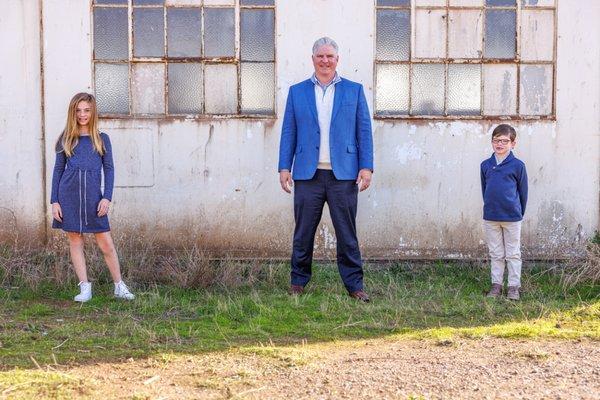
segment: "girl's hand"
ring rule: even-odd
[[[103,198],[99,203],[97,209],[99,218],[100,217],[104,216],[108,213],[110,205],[110,201],[106,199]]]
[[[52,204],[52,214],[54,219],[60,222],[62,222],[62,211],[59,203],[57,202]]]

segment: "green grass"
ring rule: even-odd
[[[44,283],[35,289],[0,288],[0,370],[35,367],[33,359],[42,366],[55,364],[66,365],[141,358],[164,353],[199,353],[234,348],[251,351],[264,344],[280,345],[381,337],[407,338],[444,340],[459,337],[477,338],[487,336],[514,338],[588,338],[600,341],[600,286],[581,284],[566,291],[561,288],[559,277],[538,268],[525,271],[523,279],[523,299],[519,302],[485,299],[483,293],[489,286],[489,271],[478,266],[439,263],[431,265],[399,265],[387,267],[366,266],[364,282],[373,301],[367,305],[348,297],[334,266],[317,266],[306,295],[291,298],[287,293],[288,265],[270,266],[269,279],[231,289],[215,287],[208,289],[183,289],[167,286],[136,288],[137,299],[131,303],[111,299],[111,284],[95,285],[95,298],[82,306],[71,301],[77,289],[65,290]],[[0,389],[7,386],[0,376]]]

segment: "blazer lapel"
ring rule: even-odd
[[[316,105],[315,91],[314,84],[309,79],[305,87],[305,94],[308,106],[314,118],[316,123],[318,124],[318,119]]]
[[[335,119],[336,115],[340,108],[341,100],[343,97],[343,80],[342,80],[335,85],[334,101],[333,106],[331,120],[332,124]]]

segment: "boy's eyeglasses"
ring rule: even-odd
[[[493,138],[492,143],[497,144],[501,144],[505,145],[510,143],[510,139],[494,139]]]

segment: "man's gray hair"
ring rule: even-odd
[[[332,46],[334,48],[336,55],[338,52],[338,46],[336,42],[332,39],[328,37],[323,37],[318,39],[314,42],[312,50],[312,54],[315,55],[319,49],[323,46],[328,45]]]

